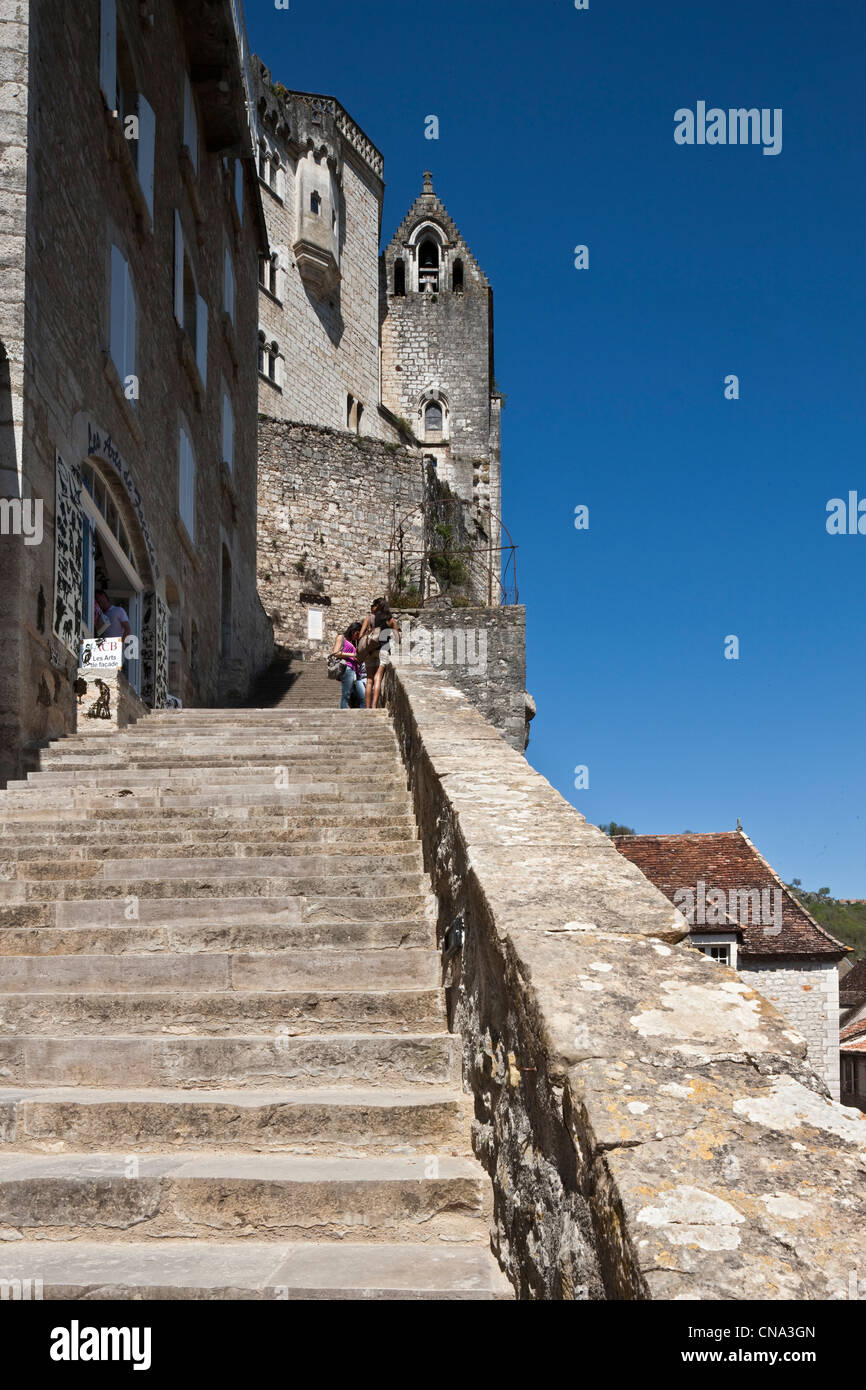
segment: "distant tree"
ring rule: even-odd
[[[826,886],[818,888],[818,896],[822,898],[828,898],[830,895],[830,888]]]
[[[634,828],[611,821],[598,827],[607,835],[612,837],[622,835],[634,835],[637,833]]]

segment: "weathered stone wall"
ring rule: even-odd
[[[0,145],[2,149],[2,172],[0,176],[0,243],[2,258],[3,293],[0,299],[0,499],[34,498],[33,482],[23,477],[24,368],[25,338],[24,321],[27,199],[29,74],[29,0],[3,0],[0,9]],[[0,786],[20,770],[20,669],[24,661],[20,572],[32,567],[21,535],[0,534],[0,631],[4,656],[0,668]]]
[[[43,500],[43,543],[26,547],[18,537],[0,537],[4,672],[0,695],[7,777],[33,764],[38,746],[75,728],[76,632],[64,643],[53,633],[56,454],[75,472],[88,458],[104,470],[114,502],[131,534],[138,571],[165,603],[173,598],[179,641],[180,695],[186,703],[210,703],[218,698],[222,649],[221,556],[224,544],[232,563],[232,632],[228,659],[254,666],[268,657],[268,626],[255,592],[257,249],[260,243],[255,178],[247,165],[243,224],[235,221],[233,150],[226,168],[220,153],[208,151],[201,107],[198,173],[185,178],[182,151],[183,78],[190,59],[181,6],[165,5],[151,27],[136,0],[119,0],[117,11],[137,86],[155,112],[155,213],[152,228],[119,120],[107,112],[100,86],[100,6],[41,2],[11,6],[21,21],[2,24],[4,95],[2,117],[11,140],[3,159],[0,213],[11,235],[0,326],[16,372],[15,419],[26,494]],[[173,301],[175,209],[179,211],[200,294],[208,306],[207,389],[200,398],[183,363]],[[109,356],[111,245],[116,244],[129,263],[136,299],[138,404],[130,405]],[[178,515],[179,426],[186,419],[197,461],[195,539],[186,539]],[[233,471],[222,465],[222,390],[230,394],[236,423]],[[235,282],[235,328],[224,319],[225,251],[231,253]],[[247,126],[239,96],[239,154]],[[26,286],[21,238],[26,223]],[[23,436],[19,377],[23,359]],[[228,2],[223,21],[232,32]]]
[[[512,749],[440,672],[391,668],[385,682],[419,820],[427,866],[439,900],[441,936],[461,917],[466,936],[449,996],[456,1027],[463,1033],[465,1081],[475,1097],[474,1143],[494,1182],[493,1239],[501,1261],[524,1299],[842,1299],[866,1252],[865,1121],[827,1099],[823,1083],[805,1059],[806,1043],[744,979],[683,944],[688,924],[661,893]]]
[[[259,505],[258,582],[263,604],[273,619],[277,642],[294,651],[317,654],[331,649],[337,631],[364,617],[373,598],[386,592],[388,577],[388,546],[397,521],[417,507],[423,497],[423,462],[415,451],[328,429],[273,420],[259,421]],[[309,636],[308,611],[323,613],[323,638]],[[415,534],[421,522],[414,515],[408,527]]]
[[[832,1097],[838,1100],[840,1095],[839,1016],[839,977],[836,961],[807,962],[801,965],[782,961],[753,961],[741,957],[739,969],[743,977],[755,976],[754,985],[779,1011],[807,1041],[809,1060],[827,1085]]]
[[[432,665],[458,687],[516,750],[524,752],[528,737],[526,705],[526,609],[516,605],[498,607],[440,608],[402,610],[398,615],[401,626],[401,641],[395,645],[395,655],[400,665]]]

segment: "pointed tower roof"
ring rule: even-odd
[[[444,205],[435,193],[432,172],[424,171],[422,191],[417,197],[397,229],[386,252],[391,255],[398,254],[408,243],[414,230],[421,222],[432,221],[441,228],[449,244],[460,248],[460,253],[470,260],[484,284],[489,286],[489,282],[480,265]]]

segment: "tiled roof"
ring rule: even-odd
[[[841,959],[848,949],[832,937],[788,890],[742,831],[702,834],[613,836],[617,849],[640,869],[675,905],[682,907],[681,889],[695,893],[695,914],[690,924],[694,935],[731,931],[740,934],[742,955],[753,958],[785,957]],[[707,895],[712,888],[725,893],[726,923],[716,924],[709,904],[701,915],[698,896],[700,883]],[[765,890],[762,912],[759,890]],[[781,902],[780,922],[774,911]],[[748,890],[756,890],[750,900]]]
[[[854,1008],[866,1002],[866,956],[855,963],[851,970],[840,979],[840,1007],[845,1008]]]
[[[850,1053],[866,1053],[866,1018],[843,1029],[840,1034],[840,1046],[842,1051]]]

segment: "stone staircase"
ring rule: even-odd
[[[470,1102],[461,1087],[460,1040],[447,1031],[435,930],[435,902],[425,877],[398,747],[386,713],[290,706],[279,709],[155,712],[119,735],[70,737],[44,751],[41,770],[0,794],[0,1279],[43,1280],[45,1298],[355,1298],[488,1299],[514,1296],[488,1248],[490,1182],[470,1151]]]

